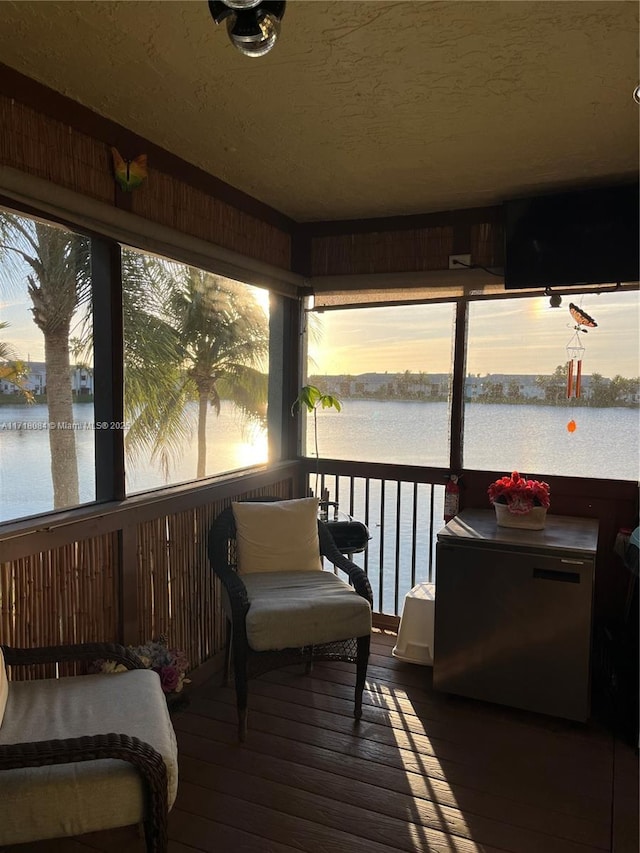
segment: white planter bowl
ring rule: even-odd
[[[527,514],[514,514],[509,511],[507,505],[503,504],[493,503],[496,515],[497,525],[503,527],[517,528],[535,530],[541,530],[545,528],[547,508],[543,507],[533,507]]]

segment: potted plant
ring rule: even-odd
[[[489,502],[494,506],[498,525],[505,527],[516,527],[532,529],[544,529],[547,509],[550,505],[550,487],[546,482],[524,478],[515,470],[511,475],[500,478],[490,485],[488,489]]]
[[[170,710],[177,710],[189,703],[182,691],[185,685],[191,682],[186,676],[189,667],[189,663],[183,651],[168,646],[168,638],[162,634],[158,639],[135,647],[129,646],[130,650],[135,653],[146,667],[158,673],[162,689],[165,695]],[[111,660],[99,660],[94,662],[93,671],[109,673],[123,671],[127,668]]]
[[[297,409],[304,407],[308,413],[313,413],[314,423],[314,449],[316,460],[315,492],[318,493],[319,459],[317,418],[318,408],[334,408],[340,413],[342,406],[340,401],[335,395],[325,394],[313,385],[305,385],[301,389],[296,399],[291,406],[291,412],[293,416]]]

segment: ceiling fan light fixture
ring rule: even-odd
[[[234,10],[245,10],[254,8],[260,4],[263,0],[224,0],[224,4]]]
[[[280,32],[280,21],[271,14],[258,11],[258,13],[245,18],[243,13],[238,14],[235,20],[227,19],[227,30],[230,40],[239,51],[245,55],[255,57],[263,56],[274,47]]]
[[[245,55],[255,57],[263,56],[274,47],[280,32],[280,24],[285,10],[286,0],[236,0],[225,2],[218,0],[209,0],[209,10],[216,23],[219,24],[226,19],[228,36],[234,46]]]

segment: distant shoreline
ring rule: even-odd
[[[567,376],[561,365],[551,374],[469,374],[464,381],[463,394],[465,403],[564,407],[569,400],[576,407],[640,409],[640,380],[636,377],[630,379],[617,375],[612,379],[594,373],[582,376],[582,395],[575,397],[575,387],[571,396],[567,398]],[[379,402],[448,402],[452,377],[445,373],[412,373],[407,371],[399,374],[368,373],[357,375],[312,375],[307,380],[322,391],[336,396],[341,400],[369,400]]]
[[[47,404],[47,399],[46,395],[34,395],[31,401],[26,399],[23,393],[16,393],[14,394],[0,394],[0,406],[23,406],[27,408],[36,404]],[[73,396],[72,404],[93,404],[94,400],[93,395],[82,395],[80,396]]]
[[[573,406],[591,408],[613,408],[640,409],[640,402],[631,402],[599,405],[585,398],[568,399],[564,396],[556,401],[532,398],[496,398],[486,399],[465,397],[464,402],[471,405],[475,404],[484,405],[508,405],[564,407],[569,403]],[[387,402],[394,403],[421,403],[425,404],[448,403],[447,398],[437,397],[422,398],[408,397],[384,397],[374,396],[340,395],[340,401],[367,401],[381,403]]]
[[[611,408],[640,409],[640,402],[619,402],[615,404],[598,404],[586,398],[568,399],[563,396],[556,400],[549,400],[533,398],[494,398],[486,399],[465,397],[464,404],[547,407],[566,407],[568,403],[579,408]],[[423,398],[394,396],[348,395],[341,394],[340,401],[360,401],[380,403],[408,403],[437,404],[448,403],[447,397],[433,397]],[[47,405],[46,396],[37,395],[33,402],[29,402],[21,395],[0,395],[0,409],[4,406],[17,406],[27,409],[34,405]],[[85,396],[73,400],[74,405],[94,404],[93,397]]]

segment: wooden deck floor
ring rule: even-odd
[[[189,708],[173,716],[180,749],[180,782],[177,802],[170,816],[170,853],[296,853],[372,853],[434,851],[441,853],[593,853],[638,853],[638,761],[635,751],[594,722],[586,726],[432,692],[429,668],[400,663],[391,656],[394,635],[375,633],[362,722],[354,729],[352,714],[353,667],[341,664],[318,664],[310,677],[293,670],[278,670],[250,683],[249,735],[244,746],[237,745],[233,691],[210,682],[193,692]],[[134,828],[12,848],[10,853],[87,853],[88,847],[112,853],[137,853],[145,848]]]

